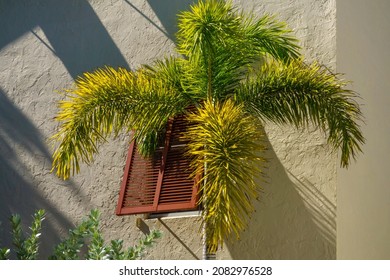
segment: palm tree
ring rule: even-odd
[[[201,0],[179,16],[179,30],[177,34],[177,55],[156,61],[151,65],[141,67],[135,71],[107,67],[85,74],[77,79],[73,88],[66,91],[67,99],[61,102],[57,119],[61,124],[55,138],[59,143],[54,153],[53,167],[59,176],[65,179],[79,171],[79,162],[91,163],[100,143],[112,132],[115,136],[123,130],[134,131],[133,138],[137,143],[139,151],[145,157],[152,155],[168,120],[180,114],[186,114],[191,125],[184,137],[189,141],[187,149],[191,157],[194,174],[202,173],[201,198],[208,252],[214,252],[222,242],[232,234],[238,236],[245,227],[253,209],[252,201],[257,198],[259,188],[254,178],[262,172],[262,125],[265,121],[302,127],[311,123],[326,132],[329,144],[341,152],[341,167],[347,167],[360,151],[364,140],[359,126],[361,112],[355,100],[357,96],[353,91],[346,89],[347,83],[318,63],[306,64],[301,57],[298,43],[285,24],[268,15],[259,18],[252,14],[244,14],[225,1],[215,0]]]

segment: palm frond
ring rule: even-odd
[[[56,118],[61,124],[58,133],[53,136],[54,141],[60,142],[53,155],[53,170],[56,169],[57,175],[65,179],[79,170],[79,162],[92,163],[94,154],[98,153],[98,146],[112,131],[116,134],[123,128],[136,130],[135,138],[140,142],[139,146],[145,154],[151,153],[156,144],[157,135],[165,126],[167,119],[186,107],[185,102],[179,93],[158,79],[153,79],[143,71],[134,73],[122,68],[117,69],[107,68],[99,69],[92,73],[86,73],[75,81],[75,88],[66,91],[67,99],[59,103],[60,110]]]
[[[232,232],[238,237],[240,233],[245,227],[249,216],[253,209],[252,200],[258,197],[259,186],[255,182],[255,177],[261,174],[260,166],[262,161],[261,152],[265,149],[261,144],[262,133],[258,130],[261,126],[257,119],[247,114],[241,105],[236,106],[232,100],[225,101],[227,102],[214,104],[208,101],[194,113],[190,113],[188,119],[193,124],[184,137],[190,141],[188,145],[188,153],[193,159],[192,163],[196,174],[204,174],[201,185],[202,198],[201,202],[204,207],[204,221],[206,225],[208,245],[211,250],[215,250]]]
[[[255,78],[248,78],[237,91],[236,99],[245,103],[249,111],[263,118],[279,123],[288,123],[299,127],[304,126],[310,122],[318,126],[328,133],[328,141],[335,148],[341,150],[341,167],[347,167],[351,159],[356,157],[357,153],[361,151],[361,146],[364,142],[359,123],[362,117],[359,105],[355,101],[358,96],[353,91],[346,89],[347,83],[318,64],[306,65],[300,61],[293,61],[285,65],[273,63],[264,66]]]
[[[179,16],[179,30],[177,34],[178,44],[178,52],[185,55],[193,69],[191,73],[195,74],[196,80],[201,93],[205,94],[205,98],[217,98],[225,93],[232,85],[238,81],[240,75],[235,74],[236,70],[246,64],[243,59],[237,59],[237,54],[234,41],[238,39],[234,34],[239,34],[240,20],[238,14],[229,2],[214,0],[209,1],[200,1],[195,5],[191,6],[191,11],[182,12]]]
[[[184,54],[195,71],[191,72],[195,74],[198,87],[202,93],[206,93],[207,98],[224,99],[231,93],[232,89],[238,86],[239,82],[248,72],[252,68],[249,66],[262,62],[267,54],[282,62],[299,57],[299,48],[297,44],[297,39],[292,36],[285,23],[278,21],[273,17],[268,15],[259,19],[251,13],[247,14],[238,12],[232,5],[230,1],[210,0],[212,1],[200,1],[188,11],[181,13],[179,17],[178,48],[179,53]]]
[[[278,61],[288,62],[289,60],[298,58],[300,55],[300,48],[298,45],[298,40],[293,36],[291,31],[284,22],[276,20],[275,16],[267,15],[257,19],[254,15],[250,14],[246,16],[244,14],[243,17],[241,32],[243,37],[243,43],[242,47],[244,52],[253,56],[253,59],[259,59],[260,54],[268,54]]]
[[[187,91],[192,92],[192,96],[196,97],[197,100],[204,100],[208,98],[216,100],[223,100],[234,92],[234,89],[238,87],[242,78],[246,76],[246,70],[245,66],[248,62],[243,58],[239,56],[231,49],[217,47],[215,48],[213,57],[207,64],[196,62],[189,63],[184,72],[183,78],[187,85]]]
[[[188,65],[188,61],[184,59],[176,57],[169,57],[162,60],[158,60],[154,61],[152,65],[143,65],[142,67],[147,74],[153,79],[164,81],[165,85],[172,88],[181,93],[191,101],[195,98],[192,94],[194,92],[191,88],[191,86],[187,80]]]
[[[178,51],[186,56],[191,60],[195,60],[200,58],[204,58],[209,55],[213,55],[213,50],[216,45],[226,45],[226,40],[239,32],[240,20],[230,2],[215,0],[204,1],[200,0],[196,5],[191,6],[191,10],[182,12],[179,16],[178,23],[179,30],[177,34],[178,46]]]

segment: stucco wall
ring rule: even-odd
[[[3,223],[0,238],[5,246],[11,244],[7,218],[14,212],[20,213],[26,225],[30,223],[33,210],[44,207],[49,214],[44,229],[45,242],[41,244],[44,257],[56,242],[76,223],[93,208],[98,208],[102,214],[102,224],[106,238],[122,238],[129,244],[141,234],[135,226],[135,216],[116,217],[114,213],[129,139],[129,135],[124,135],[103,145],[92,166],[83,166],[80,174],[65,182],[60,180],[50,173],[52,148],[49,139],[57,125],[53,119],[56,113],[56,102],[63,97],[54,91],[70,86],[74,78],[81,73],[103,65],[122,66],[134,69],[139,65],[173,52],[176,12],[187,7],[193,1],[165,0],[130,0],[90,1],[84,0],[62,1],[58,0],[44,1],[0,0],[0,101],[0,219]],[[218,255],[219,259],[330,259],[335,258],[335,230],[336,173],[337,157],[328,148],[324,135],[312,129],[305,131],[296,131],[291,128],[265,124],[268,149],[266,156],[269,160],[263,194],[249,228],[243,234],[240,242],[228,243]],[[254,1],[234,1],[238,6],[248,10],[253,10],[260,15],[267,12],[277,14],[279,19],[287,21],[300,39],[308,60],[317,59],[331,68],[335,66],[335,0]],[[202,250],[199,229],[199,218],[177,218],[145,221],[152,228],[160,228],[165,235],[146,257],[155,259],[189,259],[200,258]]]
[[[390,57],[388,53],[390,46],[390,19],[388,15],[390,8],[390,2],[385,0],[368,1],[360,0],[337,1],[337,70],[346,73],[346,78],[353,81],[351,88],[361,94],[362,109],[365,117],[365,123],[362,128],[366,139],[363,153],[357,161],[348,171],[340,170],[338,186],[338,206],[337,258],[342,259],[390,259],[390,194],[389,181],[390,129],[389,118],[390,96],[389,92],[390,84]]]

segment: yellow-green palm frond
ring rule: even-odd
[[[236,105],[231,99],[222,103],[207,101],[194,113],[189,114],[188,119],[192,124],[184,137],[190,141],[188,145],[188,153],[193,159],[192,164],[197,174],[204,174],[201,182],[202,204],[204,208],[204,221],[206,225],[208,245],[211,250],[215,250],[232,232],[238,237],[240,233],[245,227],[249,216],[253,209],[252,201],[258,197],[259,186],[255,182],[255,177],[261,173],[262,158],[260,153],[265,149],[261,143],[262,135],[260,130],[261,126],[257,119],[246,113],[242,105]]]
[[[347,167],[351,159],[356,157],[357,153],[361,151],[361,146],[364,142],[359,123],[362,117],[359,105],[354,101],[358,96],[353,91],[346,89],[348,83],[344,81],[337,75],[330,73],[327,69],[316,64],[307,65],[299,61],[293,61],[284,65],[276,63],[272,63],[264,66],[256,77],[249,79],[241,85],[236,94],[236,99],[245,103],[247,110],[263,118],[276,122],[293,124],[298,127],[304,126],[310,122],[318,126],[328,133],[328,140],[335,148],[341,150],[341,167]]]
[[[154,147],[158,132],[164,128],[167,119],[186,107],[186,102],[179,93],[158,79],[153,79],[142,70],[134,73],[122,68],[116,69],[108,67],[103,69],[99,69],[91,73],[86,73],[76,80],[74,88],[66,91],[67,99],[59,103],[59,113],[55,119],[61,123],[58,133],[52,137],[59,144],[53,155],[53,169],[56,169],[57,175],[65,179],[79,170],[79,162],[92,163],[93,155],[97,153],[97,147],[112,131],[116,134],[123,128],[136,130],[135,137],[139,140],[141,149],[144,148],[144,154],[150,153]]]
[[[151,78],[163,81],[167,85],[175,89],[176,91],[186,93],[186,84],[185,79],[186,77],[185,72],[187,71],[186,66],[187,62],[185,59],[174,57],[169,57],[162,60],[158,60],[154,61],[152,65],[142,65],[143,69],[147,72],[150,77]]]
[[[253,56],[253,59],[258,59],[260,54],[268,54],[278,61],[288,62],[289,60],[298,58],[300,55],[300,48],[298,44],[298,40],[292,35],[292,31],[288,28],[285,22],[276,20],[275,16],[266,15],[258,19],[252,14],[246,15],[243,16],[242,25],[242,31],[243,41],[242,48],[244,52]]]
[[[245,60],[238,56],[231,55],[230,53],[221,48],[216,48],[213,57],[207,65],[202,63],[196,62],[188,63],[183,71],[183,82],[187,85],[186,89],[188,94],[199,100],[204,100],[208,98],[219,100],[224,100],[225,98],[233,93],[234,89],[238,87],[242,78],[246,76],[246,71],[244,67],[247,63]]]
[[[192,6],[190,11],[182,12],[179,16],[179,30],[177,34],[179,53],[184,54],[192,66],[193,71],[188,73],[193,73],[195,83],[205,98],[211,98],[216,95],[221,96],[225,95],[231,86],[236,84],[240,76],[238,72],[248,62],[237,51],[235,40],[240,40],[235,34],[239,34],[240,22],[239,15],[235,11],[231,4],[224,1],[213,0],[209,1],[200,1],[196,4]]]
[[[276,20],[274,16],[266,15],[260,18],[251,13],[247,13],[239,12],[236,8],[232,6],[231,1],[215,0],[208,1],[200,1],[195,5],[191,6],[191,10],[183,12],[179,15],[178,48],[179,52],[187,56],[190,60],[214,54],[216,48],[220,47],[231,51],[231,55],[240,54],[247,60],[258,60],[262,54],[269,54],[278,60],[285,61],[300,56],[299,51],[298,40],[293,36],[291,31],[284,22]]]
[[[240,19],[229,1],[212,0],[206,1],[199,0],[195,5],[191,6],[191,10],[182,12],[179,16],[179,20],[178,24],[179,30],[177,34],[179,52],[185,55],[191,60],[205,57],[207,55],[212,55],[213,49],[216,45],[226,45],[226,39],[238,33],[238,29],[240,25]]]
[[[273,17],[268,15],[260,18],[251,13],[245,14],[238,11],[231,5],[230,1],[210,0],[212,1],[200,1],[191,7],[190,11],[182,12],[179,16],[178,51],[186,56],[195,71],[189,72],[195,76],[197,88],[209,98],[222,100],[231,94],[233,88],[237,87],[240,81],[250,70],[252,65],[263,62],[267,54],[282,62],[299,57],[299,48],[296,40],[291,34],[285,23],[278,21]]]

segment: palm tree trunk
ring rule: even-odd
[[[203,254],[202,257],[203,260],[215,260],[216,258],[216,254],[210,252],[208,244],[207,225],[206,221],[204,220],[203,219],[202,232]],[[207,172],[207,164],[205,161],[204,168],[204,176],[205,180],[203,182],[204,186],[203,187],[203,195],[205,196],[203,200],[203,207],[204,207],[202,216],[205,216],[207,213],[207,208],[206,206],[207,202],[207,198],[205,195],[205,188],[207,185],[207,177],[205,176]]]
[[[203,250],[202,259],[204,260],[208,260],[207,244],[207,229],[205,221],[203,221],[202,230],[202,236]]]
[[[203,260],[215,260],[216,256],[215,252],[211,254],[208,244],[208,239],[207,228],[208,226],[205,220],[203,222],[202,232],[203,234]],[[209,57],[207,57],[208,65],[208,83],[207,87],[208,99],[213,100],[212,95],[212,83],[211,85],[212,78],[211,80],[212,72],[211,74],[212,68],[211,69],[212,63],[212,59],[209,55]],[[205,161],[204,166],[204,176],[205,180],[203,182],[204,186],[203,187],[203,193],[204,197],[203,201],[204,205],[203,215],[205,216],[207,213],[207,198],[206,194],[207,178],[206,173],[207,175],[207,161]]]
[[[207,244],[207,227],[206,223],[203,223],[202,232],[203,240],[203,252],[202,259],[205,260],[215,260],[216,258],[216,254],[211,252],[210,252],[209,248]]]

